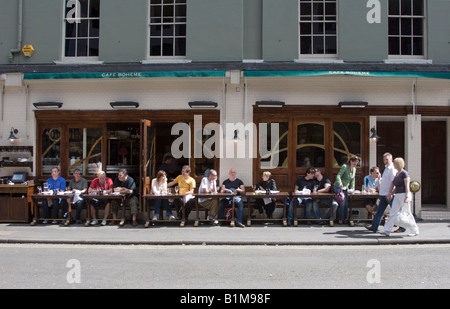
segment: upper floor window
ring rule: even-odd
[[[424,33],[425,21],[425,13],[424,0],[389,0],[388,18],[389,20],[389,56],[424,56],[425,37]]]
[[[90,57],[94,59],[98,58],[99,54],[99,43],[100,21],[100,0],[66,0],[65,19],[65,36],[64,57],[68,58],[77,57]]]
[[[316,55],[330,57],[337,57],[337,9],[336,0],[300,0],[300,12],[299,16],[300,32],[300,56],[311,55]]]
[[[150,21],[149,26],[150,30],[149,55],[151,57],[186,57],[186,29],[187,11],[186,0],[150,0]]]

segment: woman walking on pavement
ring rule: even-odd
[[[392,183],[391,182],[390,192],[387,196],[388,200],[392,199],[392,198],[395,193],[395,198],[392,204],[392,208],[389,220],[387,222],[384,226],[384,228],[379,232],[384,235],[389,236],[393,228],[395,220],[398,214],[402,211],[406,213],[409,217],[411,233],[407,236],[416,236],[419,234],[419,230],[411,211],[410,203],[412,199],[410,189],[410,177],[408,173],[404,168],[405,164],[403,158],[395,158],[394,161],[394,166],[397,171],[397,173]]]

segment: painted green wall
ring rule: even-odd
[[[187,59],[197,62],[206,61],[241,61],[245,59],[263,59],[268,62],[273,61],[292,61],[299,58],[298,0],[187,0],[188,7],[187,44]],[[137,62],[147,59],[148,51],[148,0],[102,0],[101,6],[100,53],[99,60],[109,63],[120,62]],[[380,0],[381,8],[381,23],[368,23],[366,17],[369,10],[366,0],[340,0],[338,4],[339,23],[338,28],[338,59],[357,62],[381,62],[388,58],[388,41],[387,0]],[[36,50],[33,57],[15,56],[13,64],[51,64],[62,59],[63,47],[63,38],[64,2],[52,0],[24,0],[23,44],[32,44]],[[427,0],[427,58],[432,60],[434,64],[450,64],[450,0]],[[10,64],[8,57],[10,50],[17,47],[17,14],[18,0],[0,0],[0,64]]]
[[[243,57],[243,0],[188,0],[187,13],[188,17],[187,36],[187,58],[193,61],[241,61]]]
[[[381,16],[381,23],[368,23],[367,18],[368,11],[371,11],[372,7],[367,8],[367,1],[355,0],[347,0],[343,1],[338,1],[338,58],[345,61],[382,61],[388,58],[388,35],[387,0],[380,0]]]

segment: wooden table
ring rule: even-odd
[[[353,227],[354,226],[354,222],[352,216],[352,209],[355,208],[365,208],[365,204],[361,207],[355,207],[354,201],[360,201],[366,199],[376,199],[380,198],[378,193],[374,193],[362,192],[358,193],[352,192],[353,193],[348,193],[348,202],[349,214],[348,213],[349,220],[349,225]],[[361,221],[372,221],[372,219],[358,219]]]
[[[150,194],[146,194],[142,197],[147,200],[153,200],[164,199],[168,200],[173,199],[184,199],[182,198],[186,195],[177,194],[159,195]],[[157,220],[154,222],[180,222],[180,227],[184,227],[186,222],[185,217],[185,206],[183,202],[182,204],[182,215],[181,220],[175,219],[177,220]],[[150,213],[151,207],[147,204],[147,208],[147,219],[145,224],[145,228],[148,228],[150,224]]]
[[[289,192],[283,192],[267,194],[266,193],[258,194],[254,193],[246,194],[247,198],[248,209],[247,226],[251,226],[251,221],[282,221],[283,226],[287,227],[286,206],[286,201],[289,196]],[[249,198],[250,200],[251,198],[256,199],[261,199],[268,198],[272,199],[281,200],[283,201],[283,218],[279,219],[271,219],[267,218],[263,219],[252,219],[251,216],[251,210]],[[275,207],[276,209],[276,204]]]
[[[91,220],[90,207],[90,201],[93,199],[104,199],[111,200],[116,199],[121,201],[122,214],[122,218],[118,219],[106,219],[106,221],[120,221],[119,225],[120,227],[124,226],[125,222],[125,208],[124,203],[126,195],[124,194],[110,194],[106,195],[90,194],[85,194],[81,197],[86,200],[87,206],[87,214],[85,226],[89,226]]]
[[[200,221],[209,221],[211,220],[204,219],[200,219],[199,216],[199,204],[198,199],[201,198],[214,198],[218,199],[218,203],[220,203],[219,199],[224,198],[232,198],[232,218],[230,224],[230,226],[234,227],[235,225],[235,219],[234,221],[235,215],[234,216],[235,208],[235,204],[234,197],[237,196],[236,193],[205,193],[199,194],[201,193],[196,193],[195,195],[196,217],[194,224],[195,227],[198,227]],[[217,221],[227,221],[227,219],[217,219]],[[219,207],[220,209],[220,204]]]
[[[317,199],[329,199],[330,203],[330,214],[329,225],[334,227],[334,223],[332,218],[333,210],[333,199],[335,195],[334,193],[316,193],[304,194],[300,194],[293,192],[291,195],[292,198],[312,198],[313,201]],[[302,219],[298,219],[297,216],[297,207],[294,207],[293,215],[294,225],[294,226],[298,226],[298,220],[303,221],[311,221],[315,220],[319,221],[323,221],[323,219],[305,219],[307,218]]]
[[[62,199],[68,199],[73,195],[72,193],[61,195],[50,195],[44,194],[40,193],[42,194],[33,194],[29,195],[31,198],[33,203],[34,215],[33,221],[29,225],[33,226],[37,224],[39,220],[43,220],[62,221],[64,222],[64,226],[68,226],[70,222],[71,217],[68,214],[67,218],[58,219],[54,218],[41,218],[40,215],[40,209],[38,206],[38,202],[41,201],[45,200]],[[69,202],[68,203],[68,212],[72,211],[71,210],[71,206]]]

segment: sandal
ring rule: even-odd
[[[393,232],[396,233],[402,233],[406,231],[406,229],[402,227],[399,227],[398,229]]]

